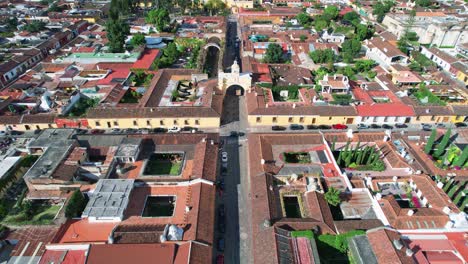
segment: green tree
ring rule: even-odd
[[[355,62],[355,67],[358,72],[367,72],[371,70],[376,64],[376,62],[372,60],[359,60]]]
[[[226,4],[221,0],[208,0],[205,4],[205,8],[210,11],[210,16],[213,16],[213,12],[215,13],[221,10],[226,8]]]
[[[441,157],[443,153],[444,153],[447,146],[449,142],[451,135],[451,128],[449,128],[444,135],[441,141],[437,146],[437,150],[434,152],[434,156],[437,157]]]
[[[81,192],[80,190],[76,190],[72,195],[69,200],[66,206],[65,211],[65,216],[68,218],[80,217],[87,204],[87,200]]]
[[[327,20],[325,19],[321,16],[317,16],[314,21],[314,26],[316,31],[319,32],[323,31],[324,29],[328,27],[329,23],[330,20]]]
[[[167,9],[163,8],[158,8],[160,9],[154,9],[148,12],[147,17],[146,15],[145,21],[150,24],[154,25],[159,32],[162,32],[166,26],[168,26],[170,22],[169,12]]]
[[[186,9],[192,4],[191,1],[187,0],[176,0],[177,5],[181,8],[182,14],[185,13]]]
[[[431,134],[426,144],[424,151],[426,154],[430,154],[430,153],[432,150],[433,146],[436,136],[437,132],[436,134],[436,129],[433,129]]]
[[[330,5],[325,8],[323,14],[324,18],[328,20],[335,20],[337,17],[339,13],[339,11],[338,7],[334,6],[335,5]]]
[[[56,4],[58,3],[54,3],[49,7],[48,12],[62,12],[64,8],[62,7],[60,7]]]
[[[356,27],[355,34],[356,32],[356,38],[361,41],[366,40],[364,39],[369,39],[373,36],[374,32],[373,26],[367,25],[358,24]]]
[[[111,53],[117,53],[124,52],[125,48],[124,47],[126,38],[129,33],[129,28],[128,24],[119,18],[115,19],[109,19],[106,24],[108,43],[109,48]]]
[[[409,17],[406,22],[404,28],[404,30],[402,34],[397,42],[397,46],[403,53],[408,54],[410,43],[410,41],[414,41],[414,39],[415,33],[411,33],[411,29],[415,21],[415,17],[416,13],[413,9],[410,13]]]
[[[465,146],[462,153],[459,157],[457,161],[456,161],[454,165],[456,166],[463,167],[464,165],[467,161],[468,157],[468,147]]]
[[[136,47],[137,46],[141,46],[145,44],[146,44],[145,35],[141,33],[137,33],[133,35],[131,40],[131,44]]]
[[[11,17],[13,18],[8,18],[6,21],[6,26],[8,31],[16,31],[17,29],[18,24],[18,20],[17,17]]]
[[[361,43],[358,39],[352,38],[354,39],[349,39],[344,41],[342,45],[343,60],[348,63],[352,62],[354,57],[356,57],[359,53],[361,49]]]
[[[311,20],[311,16],[308,14],[304,12],[300,13],[296,16],[296,18],[298,21],[302,26],[306,26],[310,24]]]
[[[27,31],[31,33],[36,33],[41,31],[45,29],[45,26],[48,25],[44,22],[39,20],[35,20],[31,21],[23,28]]]
[[[268,46],[268,47],[265,54],[264,61],[267,63],[280,63],[284,62],[283,55],[283,51],[282,47],[278,44],[274,43],[270,43]]]
[[[27,200],[29,201],[24,201],[22,205],[22,209],[27,218],[30,219],[33,217],[35,212],[34,207],[31,201]]]
[[[325,198],[328,203],[333,206],[336,206],[340,204],[341,202],[340,195],[340,191],[334,188],[335,187],[330,187],[326,193],[325,194]]]
[[[428,7],[432,5],[432,1],[430,0],[416,0],[416,2],[415,2],[417,6],[426,7]]]
[[[300,40],[301,42],[305,42],[307,40],[307,36],[305,35],[300,35]]]
[[[359,24],[360,20],[360,15],[354,11],[350,12],[349,12],[344,15],[343,18],[344,21],[347,21],[353,24],[354,25]]]
[[[383,20],[385,16],[385,14],[389,12],[392,7],[393,7],[394,3],[393,1],[386,1],[382,3],[383,2],[378,1],[373,7],[373,15],[375,15],[377,19],[377,20],[380,24]]]
[[[110,6],[109,14],[109,18],[107,21],[106,26],[108,42],[109,49],[111,53],[119,53],[124,51],[125,41],[130,31],[129,25],[125,21],[120,18],[122,10],[121,7],[121,2],[117,0],[112,0]]]
[[[315,62],[313,63],[332,63],[335,61],[336,57],[334,51],[331,49],[326,49],[324,50],[316,50],[309,53],[310,58]]]

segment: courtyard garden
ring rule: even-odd
[[[324,234],[316,236],[315,237],[321,263],[353,263],[353,262],[349,255],[350,255],[348,243],[348,239],[355,236],[364,235],[366,232],[362,230],[355,230],[344,233],[338,235]]]
[[[154,76],[154,74],[145,72],[146,71],[140,70],[134,70],[132,73],[132,74],[129,79],[131,86],[141,87],[140,86],[148,87],[150,85],[151,81]]]
[[[184,155],[181,153],[153,153],[148,160],[143,174],[146,175],[166,175],[177,176],[181,174],[182,167],[184,159]]]
[[[141,98],[142,98],[143,94],[139,93],[136,89],[130,88],[129,88],[119,102],[119,103],[126,104],[134,104],[138,103]]]
[[[176,197],[174,196],[149,196],[146,200],[145,207],[142,216],[145,217],[169,217],[173,216],[175,205]]]
[[[434,165],[441,169],[450,170],[457,170],[466,169],[468,165],[468,147],[465,146],[463,150],[462,150],[456,145],[451,142],[451,128],[449,128],[444,135],[440,138],[436,140],[437,134],[435,128],[432,132],[424,147],[424,151],[427,156],[434,161]]]
[[[332,143],[332,151],[339,166],[347,169],[363,171],[385,171],[385,164],[380,156],[379,150],[377,150],[375,146],[369,146],[361,147],[359,141],[353,148],[348,140],[345,147],[339,150],[335,149],[335,142]]]
[[[307,152],[286,152],[282,153],[282,158],[285,163],[311,163],[311,158],[309,153]]]
[[[430,105],[445,106],[447,102],[445,102],[435,95],[427,88],[426,89],[425,84],[422,83],[416,91],[412,94],[417,100],[420,104],[426,105]]]
[[[288,86],[277,86],[270,83],[262,83],[258,85],[263,88],[263,93],[265,97],[265,99],[268,103],[270,96],[269,98],[270,92],[273,99],[276,102],[298,102],[300,101],[299,92],[300,89],[304,88],[308,89],[310,87],[294,85]]]
[[[444,192],[448,195],[453,202],[461,211],[465,211],[467,209],[468,199],[468,191],[467,189],[468,185],[468,181],[463,179],[457,179],[456,177],[452,178],[436,176],[433,178],[438,182],[442,182],[443,186],[442,188]]]
[[[85,115],[88,109],[97,106],[99,102],[99,99],[95,98],[86,98],[83,97],[78,100],[70,110],[68,114],[69,117],[80,117]]]
[[[190,80],[180,80],[176,88],[172,91],[171,97],[171,101],[174,102],[193,102],[197,100],[198,98],[197,93],[197,89]]]

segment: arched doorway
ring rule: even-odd
[[[204,46],[204,57],[203,72],[208,74],[208,78],[213,78],[218,76],[219,60],[221,53],[221,48],[215,43],[210,43]]]
[[[240,121],[240,105],[242,105],[245,100],[244,96],[245,90],[241,85],[235,84],[227,87],[224,98],[223,103],[223,112],[221,122],[222,125],[224,125]]]
[[[243,96],[245,93],[245,89],[241,86],[236,84],[229,86],[226,90],[226,96]]]

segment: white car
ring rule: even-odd
[[[368,129],[369,127],[367,125],[363,124],[358,124],[357,127],[357,129]]]
[[[168,132],[171,133],[176,133],[181,131],[181,128],[179,127],[174,126],[174,127],[168,129]]]
[[[5,130],[0,130],[0,136],[5,136],[7,134]]]
[[[224,161],[226,163],[228,160],[228,156],[227,152],[222,152],[221,158],[223,163]]]

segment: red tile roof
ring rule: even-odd
[[[131,68],[138,69],[143,69],[148,70],[150,69],[152,64],[159,54],[159,49],[145,49],[145,51],[143,52],[141,57],[135,62]]]
[[[77,220],[67,220],[67,222],[61,226],[59,231],[53,240],[54,243],[82,243],[103,242],[107,242],[110,234],[113,229],[116,225],[116,223],[92,223],[85,219],[81,219]]]
[[[123,264],[133,263],[144,264],[151,264],[156,262],[160,264],[173,264],[177,253],[177,244],[164,243],[166,244],[123,244],[91,245],[88,255],[87,264],[100,264],[104,263]]]
[[[384,228],[379,228],[379,229],[367,231],[367,236],[378,263],[399,263],[403,264],[410,263],[414,263],[412,257],[407,257],[405,251],[405,246],[398,250],[393,246],[393,240],[400,240],[400,234],[395,230]]]
[[[95,65],[96,69],[103,70],[110,69],[111,73],[109,74],[104,78],[98,81],[97,85],[107,85],[111,84],[113,79],[123,79],[128,77],[133,64],[129,63],[99,63]]]
[[[86,256],[87,251],[85,250],[46,250],[46,251],[42,257],[39,262],[39,264],[49,264],[53,263],[68,264],[84,264],[86,261]]]

